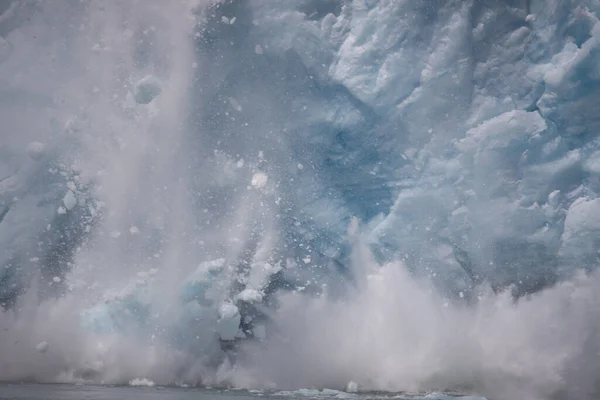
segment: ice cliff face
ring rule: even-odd
[[[197,29],[189,136],[202,137],[201,154],[224,154],[240,163],[252,159],[277,188],[278,229],[285,255],[302,264],[305,257],[345,260],[344,232],[351,216],[360,217],[373,250],[382,259],[402,258],[416,273],[427,273],[457,289],[485,279],[499,286],[516,283],[523,291],[534,291],[578,267],[593,268],[597,262],[598,206],[598,98],[600,26],[597,19],[600,3],[593,1],[249,1],[227,2],[209,8]],[[56,91],[78,73],[75,66],[60,72],[60,57],[69,57],[69,33],[46,35],[44,31],[61,21],[79,22],[81,10],[50,12],[34,2],[7,2],[0,21],[3,88],[2,180],[1,187],[2,298],[9,300],[22,285],[24,276],[39,269],[49,277],[63,274],[82,235],[82,219],[91,218],[89,208],[76,206],[75,192],[85,193],[84,185],[70,179],[70,165],[55,160],[67,158],[73,142],[64,132],[85,129],[73,122],[53,128],[48,123],[58,112]],[[25,106],[41,118],[26,118]],[[141,47],[136,57],[146,57]]]
[[[517,1],[489,2],[384,1],[322,2],[258,1],[232,3],[217,9],[205,32],[212,40],[199,41],[203,70],[213,92],[200,101],[208,102],[208,128],[223,148],[252,154],[264,149],[282,176],[283,196],[308,233],[314,247],[337,258],[348,217],[357,215],[368,227],[366,235],[380,258],[402,258],[416,271],[467,286],[471,280],[488,280],[497,286],[515,284],[523,291],[535,291],[575,268],[592,268],[597,263],[596,172],[598,117],[598,20],[599,2]],[[242,111],[228,106],[226,98],[235,98]],[[236,119],[224,114],[224,106]]]

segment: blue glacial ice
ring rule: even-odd
[[[585,330],[586,303],[570,296],[569,288],[598,302],[580,271],[594,272],[599,261],[600,229],[600,0],[413,1],[409,0],[331,0],[149,1],[139,5],[90,1],[77,3],[10,0],[0,5],[0,304],[5,310],[0,325],[25,329],[15,310],[39,300],[47,315],[71,315],[83,329],[80,346],[98,335],[122,350],[118,337],[135,338],[135,352],[151,358],[144,367],[113,353],[67,350],[52,341],[64,334],[56,323],[29,315],[28,352],[43,341],[63,370],[94,370],[105,382],[152,378],[154,382],[233,383],[248,386],[346,385],[354,381],[370,390],[439,389],[435,384],[499,389],[502,378],[519,381],[511,395],[547,396],[562,389],[558,382],[579,382],[569,367],[592,368],[577,358],[591,338],[572,337],[555,326],[562,306],[578,308],[572,324]],[[357,344],[381,340],[381,346],[370,349],[383,363],[353,352],[340,340],[313,341],[318,331],[298,326],[358,326],[362,320],[334,305],[300,301],[293,296],[344,298],[355,294],[348,307],[368,315],[375,332],[362,332]],[[425,340],[427,350],[448,356],[437,363],[424,362],[387,331],[401,328],[381,322],[401,303],[414,299],[431,318],[422,318],[407,307],[397,318],[437,331],[456,330]],[[286,334],[295,338],[306,354],[286,353],[300,371],[292,379],[274,353]],[[532,351],[509,346],[515,359],[506,359],[488,348],[503,344],[492,328],[512,323],[516,342]],[[76,379],[77,373],[55,376],[49,360],[34,372],[21,365],[0,378]],[[400,265],[409,275],[381,275],[413,297],[394,297],[394,287],[378,287],[378,266]],[[327,372],[313,370],[304,356],[335,350],[343,353]],[[406,350],[406,358],[425,369],[404,370],[385,357],[388,347]],[[236,368],[257,355],[265,353],[261,372],[240,372]],[[234,354],[225,350],[247,338],[258,347]],[[542,292],[511,315],[513,300]],[[477,351],[458,339],[459,332],[479,338]],[[556,329],[545,348],[531,338]],[[442,351],[449,346],[466,349],[468,358]],[[399,335],[412,344],[420,336],[409,331]],[[162,369],[156,366],[162,350],[169,354]],[[361,222],[355,235],[347,233],[354,220]],[[408,279],[433,285],[417,290]],[[530,331],[524,327],[534,316],[541,318]],[[373,376],[348,361],[372,367]],[[462,308],[480,301],[472,315]],[[270,331],[283,333],[270,345]],[[390,294],[388,299],[377,298],[378,290]],[[461,323],[477,330],[462,332]]]

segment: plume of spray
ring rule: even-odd
[[[326,290],[319,296],[313,297],[298,292],[281,294],[279,308],[271,313],[273,334],[264,344],[247,346],[242,370],[232,380],[246,386],[274,385],[287,388],[345,388],[354,383],[363,391],[421,392],[448,390],[476,393],[496,399],[552,399],[556,398],[591,399],[598,394],[597,381],[592,372],[599,367],[598,346],[599,274],[581,274],[572,280],[515,301],[509,289],[498,294],[486,286],[476,288],[477,298],[471,305],[462,298],[449,299],[440,294],[430,281],[415,278],[401,262],[377,265],[357,231],[357,223],[353,222],[349,231],[353,247],[352,264],[353,281],[349,282],[343,295],[329,295]]]

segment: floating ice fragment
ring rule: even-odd
[[[229,18],[225,16],[223,16],[222,15],[221,20],[224,24],[229,24],[230,22]]]
[[[266,174],[262,172],[258,172],[253,175],[251,182],[251,185],[256,188],[263,188],[267,185],[268,178],[267,174]]]
[[[54,276],[52,279],[53,282],[55,283],[59,283],[61,282],[61,278],[57,277],[59,276]]]
[[[45,146],[43,143],[35,141],[30,143],[29,144],[26,149],[26,152],[29,157],[34,160],[37,161],[41,160],[45,154]]]
[[[256,45],[255,48],[255,54],[261,55],[262,53],[263,55],[263,50],[261,46],[260,45]]]
[[[61,215],[62,215],[66,214],[67,210],[62,206],[61,206],[57,209],[57,213]]]
[[[130,386],[139,386],[152,387],[156,384],[154,382],[148,379],[144,378],[136,378],[132,380],[129,383]]]
[[[46,341],[42,341],[35,347],[36,351],[40,353],[44,353],[48,350],[49,346],[48,342]]]
[[[140,233],[139,229],[135,226],[133,226],[129,228],[130,235],[131,233],[132,235]]]
[[[135,89],[135,99],[136,103],[141,104],[148,104],[161,93],[161,83],[159,79],[151,75],[148,75],[143,78],[137,82]]]
[[[229,24],[232,25],[236,22],[237,18],[235,17],[234,17],[230,19]]]

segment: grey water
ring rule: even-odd
[[[254,391],[230,389],[160,387],[97,386],[93,385],[52,384],[0,384],[0,400],[135,400],[139,399],[150,400],[235,400],[268,399],[301,399],[305,400],[314,399],[382,400],[386,399],[409,400],[486,400],[479,397],[466,396],[450,393],[437,393],[418,395],[386,393],[362,393],[358,394],[348,393],[332,390],[300,390],[291,392],[283,391]]]

